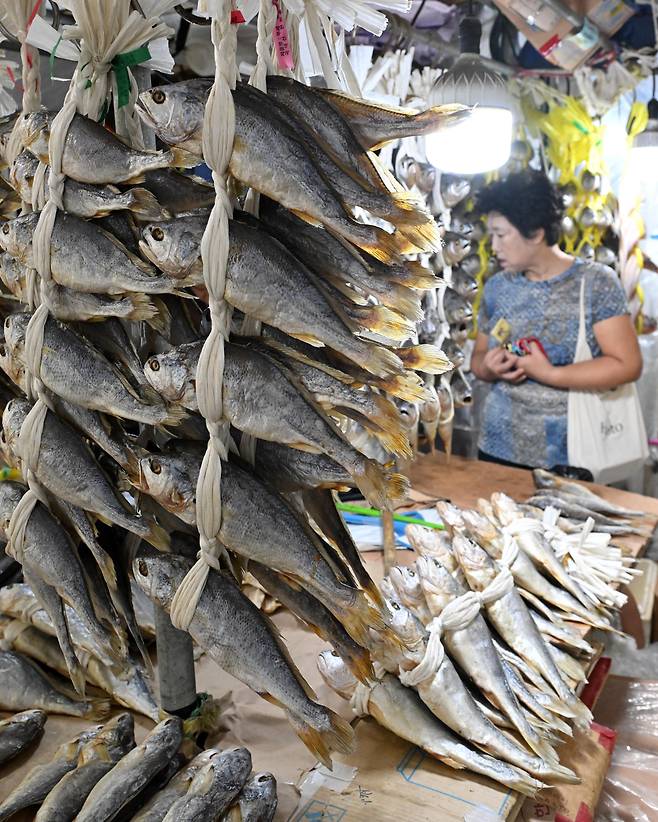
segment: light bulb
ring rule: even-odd
[[[513,114],[508,108],[477,106],[468,118],[458,125],[426,135],[425,146],[427,161],[443,172],[464,175],[472,175],[494,170],[506,163],[510,156],[513,134]]]

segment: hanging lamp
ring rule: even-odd
[[[501,166],[509,159],[513,135],[515,102],[502,76],[484,65],[479,53],[482,25],[477,17],[469,14],[460,21],[460,39],[461,53],[452,67],[441,76],[430,93],[429,102],[431,106],[457,103],[473,107],[471,116],[455,127],[427,135],[425,139],[427,161],[443,172],[468,175],[491,171]]]

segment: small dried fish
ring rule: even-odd
[[[131,181],[138,182],[146,171],[174,166],[195,165],[186,154],[175,149],[164,152],[143,152],[128,147],[103,126],[91,119],[76,114],[67,130],[62,159],[62,171],[65,176],[82,183],[101,185]],[[26,115],[22,125],[22,144],[43,162],[48,163],[48,145],[53,114],[44,110]]]
[[[68,742],[64,743],[58,747],[52,759],[47,763],[42,763],[33,767],[0,805],[0,820],[5,821],[19,811],[36,805],[40,805],[49,793],[65,775],[76,767],[80,749],[100,732],[101,725],[81,733]]]
[[[331,751],[350,752],[353,736],[350,725],[328,709],[314,701],[314,694],[297,670],[279,636],[267,618],[244,596],[233,581],[221,573],[212,571],[209,575],[202,595],[189,628],[190,633],[197,643],[206,650],[219,665],[258,693],[284,710],[295,730],[307,747],[329,767]],[[140,552],[133,565],[134,579],[160,606],[168,610],[175,591],[193,563],[183,558],[164,554],[150,555]]]
[[[35,822],[66,822],[75,818],[93,788],[116,764],[124,756],[135,747],[134,730],[134,721],[131,714],[123,713],[115,717],[102,727],[96,736],[81,748],[76,768],[68,772],[49,793],[35,818]]]
[[[43,710],[34,709],[18,713],[0,722],[0,765],[23,752],[37,739],[42,735],[47,716]]]
[[[19,711],[38,708],[50,713],[55,713],[91,719],[101,719],[109,713],[110,707],[109,701],[105,699],[76,700],[56,688],[39,668],[24,656],[12,651],[0,651],[0,675],[4,684],[0,695],[0,709],[11,711]]]
[[[164,818],[164,822],[213,822],[222,816],[239,794],[250,776],[252,763],[249,751],[244,748],[232,748],[221,751],[215,751],[209,756],[208,761],[194,776],[186,794],[175,801]]]

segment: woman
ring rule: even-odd
[[[641,352],[616,273],[606,266],[577,259],[563,252],[558,245],[562,208],[560,195],[543,173],[529,170],[512,175],[485,188],[478,198],[478,210],[487,215],[493,250],[502,269],[485,284],[479,319],[479,331],[471,362],[472,373],[493,385],[484,405],[479,444],[481,459],[525,467],[550,467],[567,464],[567,411],[568,389],[607,390],[639,378],[642,368]],[[594,359],[573,364],[579,325],[581,281],[585,279],[585,314],[587,339]],[[519,357],[503,348],[504,344],[526,337],[536,337],[544,348],[530,342],[528,354]]]

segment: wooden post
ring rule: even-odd
[[[383,544],[384,572],[388,575],[390,568],[396,564],[396,553],[394,527],[393,512],[386,510],[382,510]]]

